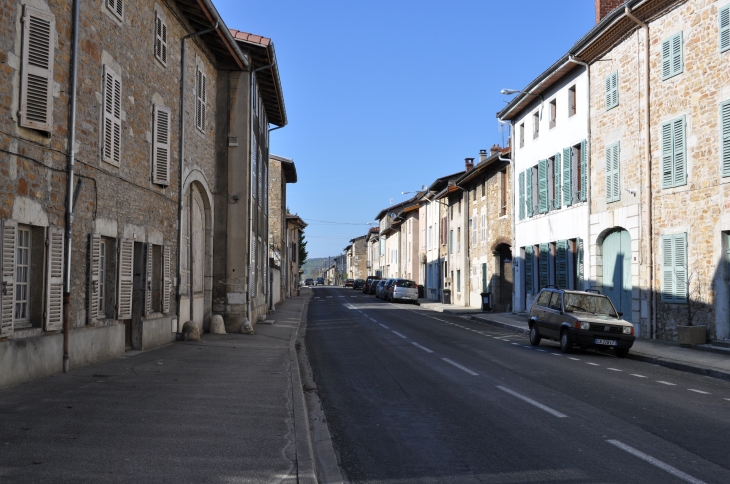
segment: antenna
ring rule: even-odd
[[[390,198],[390,200],[389,204],[392,205],[393,203],[393,198]]]

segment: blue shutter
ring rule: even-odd
[[[563,151],[562,163],[563,162],[562,180],[563,202],[566,207],[569,207],[572,203],[572,148],[565,148]]]
[[[526,195],[527,197],[527,213],[528,217],[532,217],[534,215],[533,196],[533,168],[531,167],[527,169]]]
[[[673,143],[674,147],[673,151],[674,159],[674,186],[686,185],[686,148],[685,125],[685,117],[683,116],[672,122],[673,126]]]
[[[539,285],[539,289],[545,288],[549,283],[549,243],[543,243],[539,245],[539,269],[538,273]]]
[[[546,159],[538,161],[538,213],[548,213],[548,162]]]
[[[673,164],[672,122],[662,124],[661,131],[662,155],[662,186],[664,189],[673,187],[674,173]]]
[[[614,71],[614,72],[608,75],[605,81],[605,96],[606,110],[609,110],[617,106],[619,102],[618,93],[618,71]]]
[[[719,43],[720,53],[730,49],[730,5],[729,5],[722,8],[719,12]]]
[[[730,101],[727,101],[722,104],[720,109],[721,113],[721,166],[722,176],[725,177],[730,176]],[[728,8],[728,16],[730,16],[730,5]]]
[[[553,164],[554,187],[553,200],[553,208],[557,209],[561,209],[562,188],[561,183],[561,172],[562,168],[561,159],[561,153],[556,153]]]
[[[586,140],[581,141],[580,164],[580,178],[581,176],[580,185],[581,183],[579,197],[580,201],[587,201],[587,155],[588,157],[587,148],[587,144]]]
[[[525,178],[525,172],[521,172],[518,177],[519,203],[519,219],[522,220],[525,218],[525,188],[524,184]]]
[[[583,241],[581,238],[577,238],[576,241],[577,250],[576,257],[576,274],[577,278],[576,285],[576,290],[584,290],[584,250]]]
[[[678,33],[662,42],[662,79],[665,80],[683,72],[683,39],[682,32]]]
[[[609,146],[606,150],[606,202],[612,202],[620,200],[620,146],[618,142]]]
[[[663,275],[662,301],[672,303],[684,303],[687,299],[687,263],[686,240],[686,233],[680,234],[668,235],[662,236],[663,263],[662,271]]]
[[[533,264],[533,246],[527,246],[524,248],[525,252],[525,294],[534,294],[534,287]]]
[[[557,243],[556,277],[556,285],[562,289],[568,289],[568,240],[559,240]]]

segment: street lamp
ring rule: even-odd
[[[542,95],[540,94],[535,94],[531,92],[527,91],[518,90],[512,89],[507,89],[505,88],[500,91],[501,94],[506,95],[512,95],[518,93],[522,93],[528,95],[537,96],[540,98],[541,102],[540,116],[540,120],[542,120],[542,110],[543,112],[542,106],[544,103],[544,99]]]

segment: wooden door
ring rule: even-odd
[[[610,233],[603,242],[603,284],[604,294],[609,297],[618,311],[623,312],[623,319],[631,322],[632,310],[631,249],[631,241],[629,233],[623,230]]]
[[[191,231],[190,235],[191,261],[192,319],[201,329],[203,324],[204,312],[204,278],[205,256],[205,212],[202,197],[197,189],[194,185],[192,188],[191,207]]]

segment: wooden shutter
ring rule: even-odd
[[[672,122],[673,154],[673,169],[674,173],[673,180],[673,186],[678,186],[686,184],[686,161],[685,128],[685,118],[682,116]]]
[[[562,190],[561,179],[561,172],[562,168],[561,159],[561,154],[557,153],[554,158],[553,165],[554,188],[553,195],[553,209],[560,209],[561,207]]]
[[[576,253],[576,273],[577,278],[576,285],[576,290],[584,290],[584,247],[582,238],[576,238],[576,245],[577,246]]]
[[[16,220],[0,220],[0,275],[1,279],[0,296],[0,336],[6,336],[12,334],[14,327],[15,280],[15,269],[17,224]]]
[[[730,176],[730,101],[727,101],[722,104],[720,109],[721,113],[721,166],[722,176],[725,177]]]
[[[614,71],[614,72],[608,75],[605,81],[605,94],[606,110],[610,109],[617,106],[619,101],[618,96],[618,71]]]
[[[527,216],[531,218],[534,214],[533,195],[533,168],[531,167],[527,169],[526,194]]]
[[[620,200],[620,146],[618,142],[607,147],[606,152],[606,202],[612,202]]]
[[[541,243],[539,246],[539,271],[538,275],[539,289],[545,288],[549,283],[549,243]]]
[[[568,289],[568,240],[558,240],[556,244],[557,253],[556,262],[556,285],[562,289]]]
[[[134,241],[130,239],[118,239],[118,258],[117,269],[118,273],[117,296],[117,320],[132,319],[133,274],[134,248]]]
[[[534,287],[533,264],[533,246],[525,246],[525,292],[528,294],[534,294]]]
[[[148,315],[152,313],[152,286],[153,280],[152,276],[153,272],[153,244],[147,243],[146,246],[145,274],[144,289],[144,299],[145,303],[144,310],[144,314]]]
[[[123,18],[124,10],[124,0],[106,0],[108,9],[120,20],[124,19]]]
[[[196,127],[200,130],[205,130],[206,122],[207,82],[206,76],[199,67],[196,73]]]
[[[486,217],[486,213],[484,211],[481,215],[481,239],[483,243],[486,243],[487,225]]]
[[[663,280],[662,301],[673,303],[682,303],[686,302],[687,296],[687,263],[686,240],[686,233],[680,234],[668,235],[662,236],[663,261]]]
[[[46,267],[46,295],[45,318],[45,331],[54,331],[62,329],[63,319],[63,280],[64,258],[64,229],[60,227],[48,227]]]
[[[155,57],[166,66],[167,58],[167,26],[163,19],[156,13],[155,24]]]
[[[53,75],[55,44],[55,18],[52,14],[24,5],[22,45],[20,103],[19,122],[21,126],[48,132],[52,131],[53,91]]]
[[[476,215],[471,218],[472,224],[471,222],[472,234],[472,245],[476,245],[477,243],[477,219]]]
[[[171,109],[160,106],[154,106],[153,134],[152,171],[153,183],[164,185],[169,185],[170,181],[170,125]]]
[[[683,41],[682,32],[680,32],[662,42],[662,80],[667,79],[683,72]]]
[[[441,242],[444,246],[447,242],[447,217],[443,217],[441,220],[441,230],[442,238]]]
[[[671,122],[662,124],[661,132],[662,150],[662,184],[663,188],[671,188],[673,185],[674,176],[673,163],[673,147],[672,124]]]
[[[89,239],[89,276],[88,299],[88,308],[87,319],[89,324],[95,323],[99,317],[99,302],[100,280],[101,248],[101,236],[98,234],[90,234]]]
[[[548,161],[545,159],[538,162],[538,213],[548,213]]]
[[[581,143],[580,158],[580,174],[581,178],[580,183],[581,184],[579,196],[580,201],[587,201],[587,189],[588,191],[587,182],[588,177],[587,174],[587,141],[583,140]]]
[[[730,4],[720,9],[719,14],[719,43],[720,53],[730,49]]]
[[[163,251],[162,298],[162,312],[166,314],[170,313],[170,305],[172,288],[171,265],[171,251],[169,246],[164,246]]]
[[[122,88],[121,79],[118,75],[107,66],[104,66],[104,84],[102,142],[102,157],[103,161],[118,166],[120,165],[121,151],[121,92]]]
[[[566,207],[571,206],[572,202],[572,148],[564,148],[562,159],[563,164],[562,173],[562,190],[563,202]]]
[[[522,220],[525,218],[525,188],[524,184],[525,178],[525,172],[520,172],[518,177],[519,203],[519,219]]]

